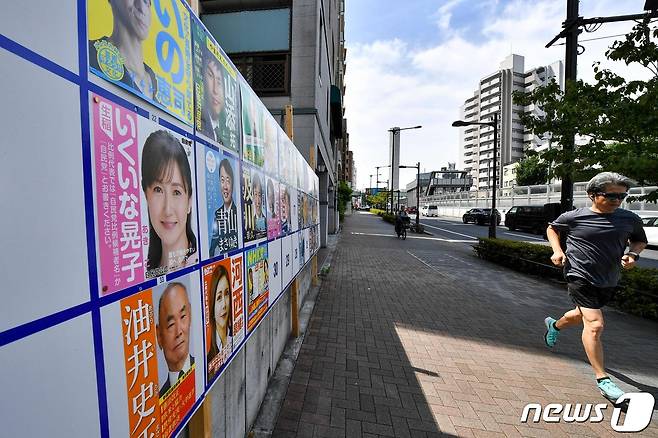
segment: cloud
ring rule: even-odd
[[[418,48],[400,38],[373,41],[365,44],[351,44],[347,41],[348,50],[345,105],[350,137],[350,148],[354,153],[358,188],[369,186],[369,175],[375,173],[375,167],[390,163],[388,128],[424,125],[420,130],[406,131],[401,134],[401,164],[409,165],[421,161],[421,169],[436,170],[452,162],[458,162],[459,130],[450,126],[459,116],[459,108],[468,97],[472,96],[481,78],[497,70],[501,61],[512,52],[524,56],[526,70],[564,59],[564,46],[544,47],[560,30],[565,17],[565,2],[532,2],[525,0],[514,0],[504,4],[494,1],[477,3],[452,0],[437,9],[435,23],[442,33],[435,43]],[[608,39],[582,43],[587,49],[579,58],[579,77],[591,81],[593,77],[591,65],[594,60],[603,60],[606,48],[613,40]],[[601,0],[584,11],[581,3],[581,15],[590,17],[638,12],[612,0]],[[609,25],[595,34],[582,33],[581,39],[624,33],[632,27],[632,23]],[[481,22],[459,23],[452,19],[461,7],[480,11]],[[414,170],[400,170],[402,186],[415,178]],[[628,67],[616,65],[617,70],[629,73]],[[633,69],[632,74],[643,74]],[[388,179],[380,174],[380,180]],[[366,24],[350,23],[356,26]]]

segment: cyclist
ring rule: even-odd
[[[406,212],[406,209],[403,207],[401,207],[396,216],[395,225],[395,229],[396,233],[399,237],[402,233],[406,224],[410,222],[410,218]]]

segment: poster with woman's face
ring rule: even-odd
[[[200,185],[205,187],[207,241],[205,241],[203,247],[207,253],[205,258],[218,256],[234,250],[241,246],[242,238],[242,228],[240,183],[241,179],[239,164],[238,160],[231,154],[219,151],[211,147],[204,146],[202,158],[203,170],[205,177]]]
[[[267,135],[266,130],[266,118],[269,114],[254,92],[251,89],[247,83],[242,80],[240,82],[240,92],[242,112],[243,159],[256,166],[262,168],[264,164],[265,143]]]
[[[268,309],[269,297],[269,272],[268,249],[267,243],[249,250],[245,251],[245,259],[246,293],[247,301],[247,331],[251,332],[263,317]]]
[[[195,178],[192,143],[189,139],[98,95],[93,95],[91,101],[97,242],[99,265],[100,293],[106,295],[142,282],[198,263],[197,225],[195,210]]]
[[[125,382],[123,388],[118,385],[108,385],[108,402],[114,413],[110,415],[110,428],[122,436],[148,436],[171,437],[204,391],[203,342],[200,287],[198,274],[194,272],[173,280],[134,294],[101,309],[103,322],[103,352],[105,359],[105,371],[109,382]],[[142,408],[136,411],[133,406],[138,402]]]
[[[267,215],[267,235],[268,239],[273,239],[279,237],[281,234],[281,224],[280,201],[280,189],[278,181],[273,178],[266,177],[266,193]]]
[[[286,184],[282,183],[280,185],[280,219],[281,235],[288,235],[291,231],[291,190]]]
[[[87,8],[89,69],[94,74],[132,93],[161,108],[191,126],[193,122],[193,75],[191,45],[191,15],[182,0],[161,1],[87,0]]]
[[[257,243],[267,238],[266,198],[266,180],[263,174],[254,167],[247,165],[242,165],[242,192],[244,235],[244,242],[246,246],[249,243]]]
[[[239,129],[240,115],[238,111],[239,88],[237,71],[224,52],[207,32],[195,16],[192,21],[193,37],[194,71],[194,84],[196,92],[195,109],[195,125],[197,134],[217,145],[224,147],[239,154],[241,135]]]
[[[237,350],[244,337],[245,330],[244,317],[244,311],[243,258],[242,253],[202,267],[203,284],[204,324],[206,335],[206,342],[205,349],[207,368],[207,381],[209,385],[226,365],[233,352]]]

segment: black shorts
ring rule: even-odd
[[[576,277],[568,277],[568,290],[571,297],[575,304],[580,307],[595,309],[599,309],[605,306],[614,296],[617,289],[616,287],[598,287],[591,284],[586,280]]]

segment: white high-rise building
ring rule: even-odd
[[[563,65],[561,61],[524,71],[524,56],[511,54],[501,63],[499,70],[482,78],[477,89],[471,98],[467,99],[460,108],[460,119],[467,121],[491,121],[494,113],[498,113],[498,138],[497,179],[499,188],[502,181],[503,166],[520,160],[527,149],[541,150],[550,146],[550,140],[537,138],[520,123],[519,111],[540,114],[541,110],[533,105],[525,107],[512,104],[512,95],[514,91],[531,91],[537,87],[547,83],[553,77],[563,88]],[[488,126],[468,126],[460,129],[460,155],[462,159],[462,168],[470,173],[473,181],[472,190],[485,190],[491,187],[493,180],[493,128]]]

